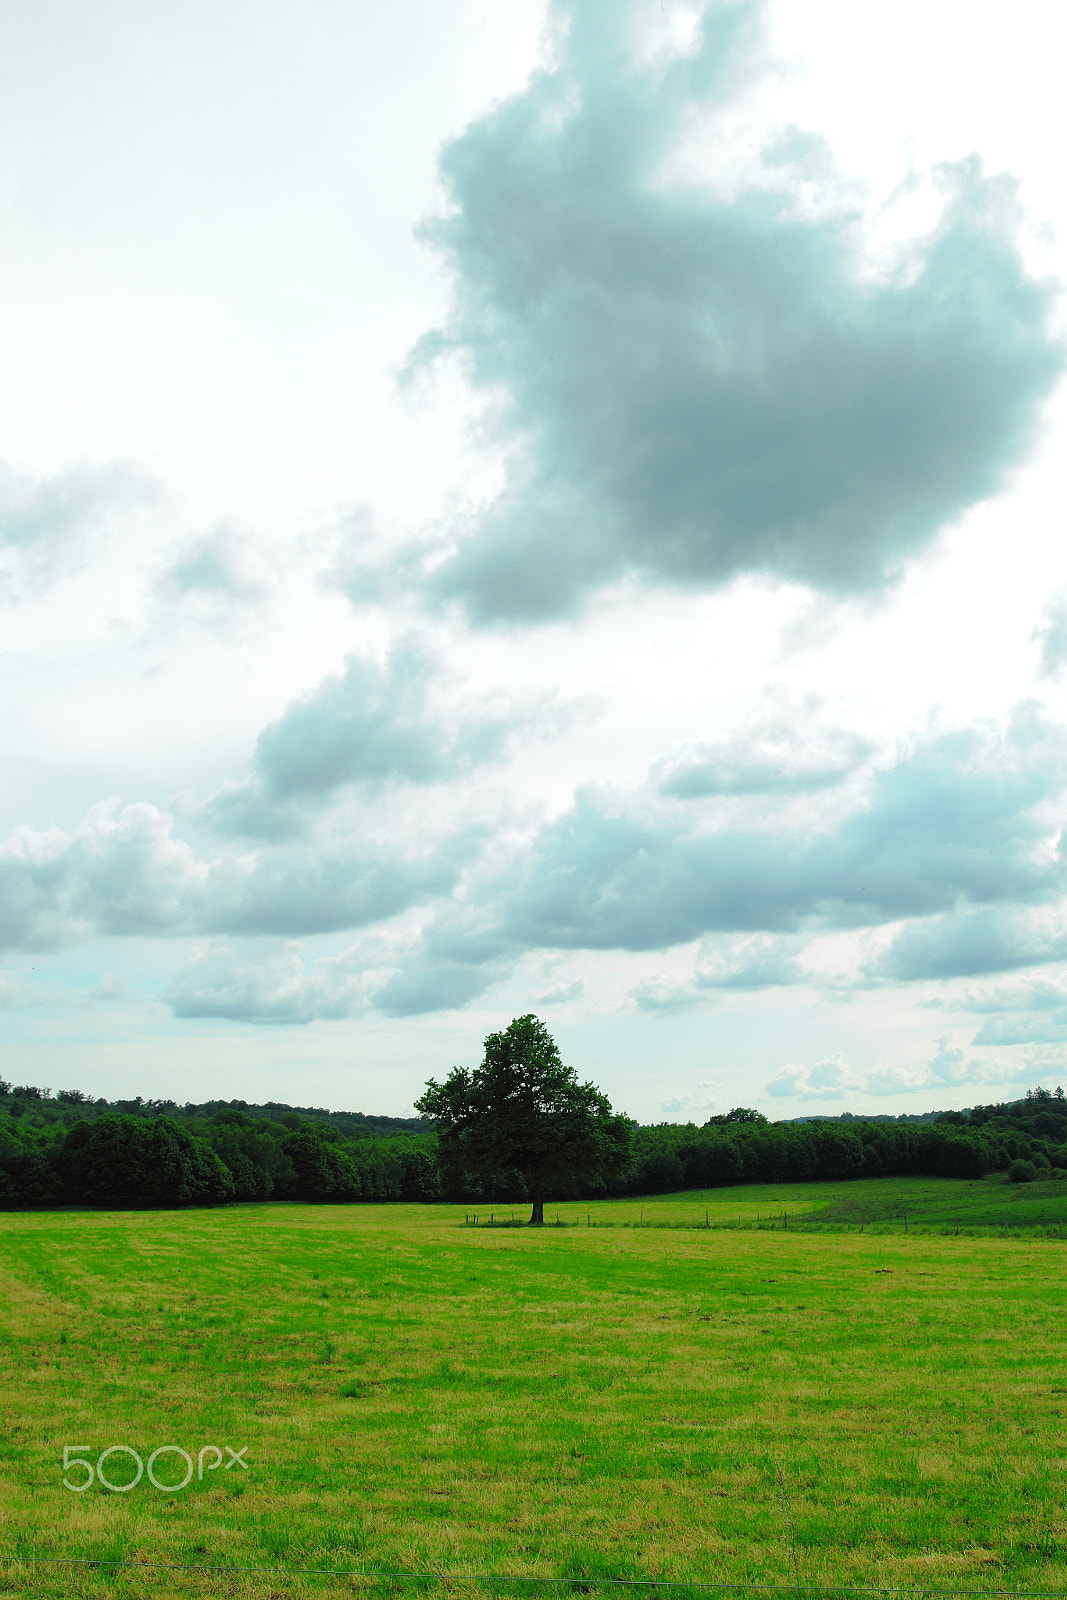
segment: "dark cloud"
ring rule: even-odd
[[[386,1015],[400,1017],[457,1008],[478,997],[507,973],[507,963],[492,963],[475,966],[456,961],[441,961],[435,964],[414,960],[388,979],[373,995],[374,1006]]]
[[[1031,435],[1036,409],[1060,367],[1044,328],[1049,290],[1026,279],[1011,243],[1005,184],[984,179],[976,160],[941,175],[948,195],[941,224],[889,282],[858,281],[853,269],[854,237],[844,218],[803,216],[793,202],[794,184],[812,177],[812,141],[794,132],[767,149],[768,186],[724,201],[692,185],[660,181],[660,169],[697,112],[721,108],[758,69],[753,41],[761,7],[755,0],[707,5],[699,50],[666,65],[641,63],[631,49],[632,7],[623,0],[560,0],[552,12],[559,47],[552,67],[449,144],[440,163],[452,209],[424,230],[452,266],[456,305],[448,327],[423,339],[414,364],[458,351],[475,386],[493,399],[489,431],[511,451],[507,486],[476,527],[428,580],[436,594],[460,597],[478,620],[531,620],[567,613],[589,589],[628,574],[684,585],[717,585],[744,571],[783,575],[840,594],[870,591],[890,581],[946,520],[997,489]]]
[[[872,969],[872,975],[896,981],[937,980],[1016,970],[1057,959],[1067,952],[1067,936],[1013,906],[964,908],[911,924],[900,932]],[[1060,883],[1061,865],[1058,857],[1049,876],[1050,887]]]

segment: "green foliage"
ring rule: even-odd
[[[1007,1173],[1007,1181],[1012,1184],[1029,1183],[1037,1180],[1038,1170],[1036,1165],[1033,1161],[1017,1159],[1010,1163]]]
[[[150,1121],[114,1113],[93,1123],[81,1123],[71,1131],[62,1151],[61,1166],[69,1196],[92,1204],[113,1205],[179,1205],[208,1203],[233,1197],[234,1185],[229,1171],[205,1143],[193,1137],[165,1116]]]
[[[285,1139],[282,1148],[293,1169],[294,1177],[286,1197],[305,1201],[350,1200],[359,1197],[362,1188],[359,1172],[345,1154],[311,1131],[302,1129],[292,1133]]]
[[[921,1175],[975,1179],[1018,1162],[1033,1164],[1038,1176],[1067,1168],[1067,1102],[1060,1091],[1037,1089],[1012,1104],[924,1116],[812,1118],[774,1123],[750,1108],[738,1107],[710,1118],[702,1127],[666,1123],[642,1128],[615,1114],[592,1084],[578,1085],[539,1019],[526,1016],[487,1040],[486,1061],[476,1074],[458,1072],[426,1093],[457,1093],[458,1121],[441,1141],[424,1118],[379,1118],[290,1107],[214,1101],[202,1107],[136,1098],[114,1108],[69,1089],[53,1099],[46,1090],[0,1084],[0,1209],[55,1204],[211,1204],[228,1197],[239,1201],[315,1199],[320,1201],[439,1200],[443,1193],[481,1205],[555,1198],[661,1194],[734,1185]],[[507,1084],[525,1069],[525,1051],[546,1095],[562,1089],[554,1125],[540,1114],[533,1119],[534,1145],[522,1141],[523,1096],[508,1098]],[[494,1113],[475,1135],[463,1122],[475,1081],[487,1109],[492,1083],[508,1105],[505,1117]],[[556,1166],[528,1164],[543,1135],[562,1156]],[[181,1134],[180,1150],[159,1131],[161,1124]],[[94,1144],[88,1131],[100,1125],[106,1130]],[[161,1163],[149,1152],[161,1140]]]
[[[31,1130],[23,1130],[16,1124],[0,1130],[0,1205],[16,1207],[47,1204],[56,1200],[61,1192],[61,1178],[49,1160],[47,1151],[34,1138]]]
[[[441,1168],[447,1187],[459,1187],[468,1173],[485,1178],[511,1171],[519,1173],[533,1203],[533,1221],[541,1221],[544,1199],[554,1191],[569,1192],[621,1176],[629,1166],[633,1127],[628,1119],[613,1113],[608,1099],[590,1083],[580,1084],[573,1069],[565,1066],[545,1025],[531,1014],[513,1020],[507,1029],[487,1036],[482,1067],[470,1070],[456,1067],[442,1085],[431,1079],[415,1107],[435,1123],[438,1133]]]

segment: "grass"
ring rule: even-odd
[[[1054,1236],[1067,1184],[1006,1187],[924,1179],[844,1185],[781,1186],[558,1209],[571,1226],[538,1231],[464,1226],[464,1207],[263,1205],[188,1212],[15,1214],[0,1219],[2,1382],[1,1546],[8,1553],[205,1565],[374,1569],[891,1587],[1067,1590],[1064,1314],[1067,1256]],[[390,1588],[367,1580],[0,1564],[0,1592],[39,1596],[338,1595]],[[217,1469],[173,1496],[142,1482],[128,1494],[61,1486],[63,1445],[133,1445],[145,1459],[158,1444],[246,1446],[250,1471]],[[1014,1238],[954,1232],[959,1216]],[[501,1584],[492,1594],[541,1593]],[[121,1481],[121,1456],[105,1465]]]

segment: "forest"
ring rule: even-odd
[[[58,1092],[0,1081],[0,1206],[8,1208],[52,1206],[139,1207],[205,1205],[266,1200],[326,1202],[458,1200],[520,1202],[528,1197],[519,1173],[503,1171],[487,1179],[442,1172],[435,1134],[425,1121],[284,1105],[213,1101],[202,1104],[137,1099],[109,1102],[72,1090]],[[1062,1090],[1037,1087],[1019,1101],[916,1116],[863,1118],[851,1114],[773,1122],[757,1111],[739,1107],[698,1124],[633,1125],[632,1158],[627,1172],[607,1184],[574,1186],[553,1198],[591,1198],[667,1193],[745,1183],[830,1180],[915,1175],[973,1178],[1001,1171],[1014,1183],[1067,1174],[1067,1103]]]

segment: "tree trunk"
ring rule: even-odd
[[[544,1226],[543,1210],[544,1204],[543,1198],[533,1198],[532,1203],[532,1212],[529,1225],[534,1226]]]

